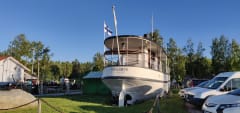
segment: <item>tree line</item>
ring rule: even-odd
[[[93,62],[82,62],[82,63],[76,59],[73,61],[53,61],[51,58],[53,57],[53,53],[51,51],[50,47],[49,47],[45,45],[40,41],[29,41],[24,34],[19,34],[21,35],[16,36],[10,43],[7,49],[3,51],[0,51],[0,56],[11,56],[13,57],[29,68],[32,72],[28,72],[31,73],[35,76],[37,76],[38,72],[38,68],[39,66],[39,71],[40,79],[45,81],[52,80],[58,80],[62,77],[66,77],[71,78],[80,79],[89,72],[92,71],[102,71],[103,69],[103,55],[99,53],[96,53],[93,57]]]
[[[194,44],[191,39],[187,39],[185,46],[182,48],[178,47],[174,39],[175,38],[170,38],[167,43],[167,47],[163,47],[168,57],[169,62],[171,79],[175,79],[179,81],[182,81],[185,77],[198,78],[211,78],[221,72],[236,71],[240,71],[240,45],[235,39],[229,40],[226,36],[222,35],[220,37],[216,37],[212,39],[212,43],[210,47],[211,51],[211,58],[204,56],[204,52],[206,49],[204,47],[202,42],[199,42],[196,47],[196,50]],[[152,40],[161,45],[159,46],[163,46],[163,41],[164,39],[160,34],[158,30],[156,30],[153,32]],[[150,31],[149,35],[151,35],[152,34]]]
[[[240,45],[235,39],[229,40],[226,36],[222,35],[220,37],[216,37],[212,39],[212,43],[210,47],[211,51],[211,58],[204,56],[205,49],[202,42],[199,42],[196,46],[191,39],[187,39],[185,46],[182,48],[178,47],[173,37],[166,42],[167,47],[163,47],[168,57],[171,79],[175,79],[181,81],[186,77],[203,78],[210,78],[217,74],[221,72],[232,71],[240,71]],[[0,56],[11,56],[18,60],[32,70],[36,77],[39,66],[40,74],[40,79],[45,80],[59,80],[60,77],[64,77],[82,79],[88,72],[93,71],[102,71],[104,67],[103,54],[97,52],[93,57],[93,62],[81,62],[76,59],[73,61],[54,61],[50,59],[54,56],[51,49],[40,41],[29,41],[24,34],[20,34],[13,39],[6,50],[0,52]],[[164,38],[160,34],[158,30],[153,31],[155,32],[149,34],[155,42],[161,46],[163,46]]]

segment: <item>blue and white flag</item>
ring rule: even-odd
[[[112,36],[112,32],[110,28],[107,26],[105,22],[104,23],[104,33],[107,33],[108,36]]]

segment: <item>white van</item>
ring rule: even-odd
[[[188,102],[195,105],[200,106],[201,106],[206,99],[211,96],[225,94],[232,90],[240,88],[240,72],[224,72],[219,74],[209,81],[204,87],[189,91],[187,97]]]

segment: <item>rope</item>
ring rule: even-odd
[[[44,100],[43,99],[39,99],[43,102],[56,111],[60,113],[64,113],[63,112],[59,110]]]
[[[36,99],[25,104],[20,105],[15,107],[10,108],[0,109],[0,111],[3,110],[7,110],[16,109],[21,107],[26,106],[36,101],[40,100],[46,104],[51,108],[60,113],[64,113],[63,112],[59,110],[44,100],[39,98],[37,99]]]
[[[25,104],[20,105],[15,107],[10,108],[0,109],[0,111],[3,110],[7,110],[16,109],[21,107],[26,106],[36,101],[38,101],[38,99],[36,99],[34,100],[29,102]]]

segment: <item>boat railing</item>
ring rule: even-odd
[[[118,61],[113,61],[109,59],[105,59],[106,61],[106,66],[120,66],[119,63]],[[134,66],[138,64],[138,60],[133,61],[129,62],[126,64],[122,64],[121,66]]]
[[[138,59],[129,57],[130,58],[125,59],[127,60],[125,63],[125,65],[127,65],[131,66],[139,64],[139,60]]]

